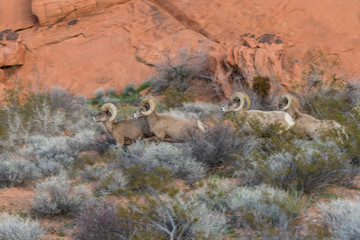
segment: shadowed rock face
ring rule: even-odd
[[[20,66],[24,64],[25,51],[25,47],[19,42],[19,34],[9,29],[7,29],[0,32],[0,83],[4,84],[5,83],[6,83],[8,77],[4,70],[4,69],[14,67]]]
[[[228,47],[225,54],[222,52],[213,52],[210,57],[211,69],[215,72],[215,76],[222,85],[225,95],[229,95],[233,92],[232,79],[233,74],[241,75],[241,84],[248,86],[253,84],[252,80],[257,76],[268,77],[273,80],[282,79],[286,81],[290,79],[286,71],[285,56],[285,51],[281,39],[273,34],[265,34],[257,38],[251,34],[244,34],[239,41]],[[240,84],[236,82],[235,84]]]
[[[278,78],[285,81],[299,77],[305,64],[304,59],[307,51],[315,49],[338,56],[342,64],[342,72],[351,76],[357,73],[360,59],[360,35],[358,31],[360,24],[358,13],[360,2],[355,0],[343,2],[333,0],[305,1],[285,0],[258,0],[250,1],[228,0],[193,0],[181,1],[159,0],[77,0],[71,1],[49,0],[5,0],[0,2],[0,32],[7,29],[12,29],[11,35],[3,33],[0,47],[4,48],[4,38],[11,50],[13,57],[23,55],[23,59],[16,57],[6,59],[17,59],[10,64],[22,65],[16,70],[16,75],[6,75],[0,83],[0,89],[14,77],[29,81],[35,81],[43,87],[59,86],[90,97],[97,88],[115,87],[119,90],[131,82],[139,84],[155,71],[153,66],[169,58],[176,63],[179,50],[186,48],[190,54],[196,54],[200,51],[210,55],[214,75],[222,85],[226,93],[231,92],[231,85],[228,81],[234,67],[239,68],[249,80],[255,74]],[[0,61],[4,63],[4,57],[0,55]],[[0,65],[0,77],[4,69]]]

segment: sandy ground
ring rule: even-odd
[[[328,188],[322,192],[313,196],[309,202],[308,208],[304,211],[304,215],[300,221],[302,226],[301,233],[306,235],[312,224],[319,224],[318,220],[321,214],[316,207],[317,203],[329,201],[340,198],[343,199],[352,199],[360,196],[360,174],[353,180],[354,188],[338,187],[334,186]],[[26,187],[22,188],[16,187],[11,188],[0,188],[0,209],[1,213],[17,214],[24,217],[29,216],[33,205],[33,199],[35,192],[33,187]],[[67,240],[74,239],[72,236],[75,230],[75,219],[66,217],[59,216],[57,217],[43,217],[38,219],[46,232],[43,236],[44,239],[55,240]],[[109,201],[118,204],[123,204],[127,202],[126,199],[109,196]],[[183,185],[183,182],[179,181],[174,183],[176,185],[180,187]]]

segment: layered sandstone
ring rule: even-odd
[[[31,6],[32,12],[37,18],[39,22],[40,26],[44,26],[49,25],[68,20],[91,14],[96,11],[102,9],[109,7],[116,4],[120,4],[130,1],[128,0],[69,0],[65,1],[61,0],[32,0]]]
[[[241,68],[248,79],[257,74],[266,75],[282,81],[301,77],[301,73],[306,65],[306,52],[321,50],[325,55],[337,57],[341,65],[337,74],[356,78],[360,59],[360,45],[359,20],[360,2],[353,0],[342,2],[334,0],[305,1],[285,0],[257,0],[251,1],[227,0],[191,0],[183,1],[161,0],[65,0],[5,0],[0,2],[0,31],[10,28],[20,35],[19,40],[12,45],[12,56],[20,56],[25,49],[25,54],[23,58],[6,57],[8,63],[10,58],[17,68],[12,74],[4,74],[4,68],[0,68],[0,76],[3,82],[10,83],[17,79],[33,82],[37,86],[44,88],[59,86],[90,97],[98,87],[114,87],[120,90],[128,83],[133,82],[139,84],[155,71],[154,66],[167,60],[176,61],[179,51],[186,49],[191,54],[205,53],[211,56],[215,78],[223,84],[226,92],[231,92],[231,86],[225,87],[233,67]],[[262,42],[259,36],[277,36],[282,42]],[[1,54],[0,61],[4,63],[4,54]],[[256,35],[255,39],[251,38],[252,34]],[[4,86],[0,81],[0,89]],[[295,64],[296,72],[292,68]],[[247,33],[251,34],[244,38]]]

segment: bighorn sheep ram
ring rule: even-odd
[[[251,121],[259,121],[260,124],[265,127],[269,127],[272,124],[280,124],[286,131],[290,128],[295,125],[295,123],[292,118],[288,113],[280,111],[270,111],[250,110],[246,110],[250,107],[251,101],[247,94],[240,92],[234,92],[229,98],[228,104],[221,109],[223,113],[229,112],[233,112],[239,124],[243,129],[248,130],[252,132]],[[248,104],[244,110],[245,99]]]
[[[122,120],[118,122],[113,122],[117,115],[117,109],[115,105],[111,103],[106,103],[102,105],[99,113],[95,116],[91,118],[93,122],[102,122],[107,130],[113,137],[116,140],[120,147],[123,145],[127,145],[139,138],[152,137],[153,135],[149,130],[147,122],[143,119],[134,119]]]
[[[137,111],[133,114],[134,118],[145,119],[149,126],[151,132],[156,136],[158,140],[162,141],[177,142],[182,142],[189,138],[193,132],[197,132],[197,133],[206,131],[206,125],[199,120],[193,119],[184,119],[165,114],[161,114],[157,113],[155,109],[156,105],[156,101],[155,97],[151,96],[146,96],[142,101]]]
[[[298,109],[299,104],[296,98],[289,94],[282,94],[279,99],[278,107],[283,111],[289,113],[292,118],[294,119],[295,123],[295,128],[300,130],[311,138],[317,137],[321,135],[325,131],[334,129],[340,137],[340,133],[347,135],[344,129],[340,124],[333,120],[320,120],[313,117],[307,114],[301,113]]]

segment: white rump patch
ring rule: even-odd
[[[198,125],[200,130],[205,133],[206,132],[206,128],[203,123],[199,120],[198,121]]]
[[[289,125],[291,127],[295,125],[295,123],[291,116],[287,113],[285,115],[285,120]]]

